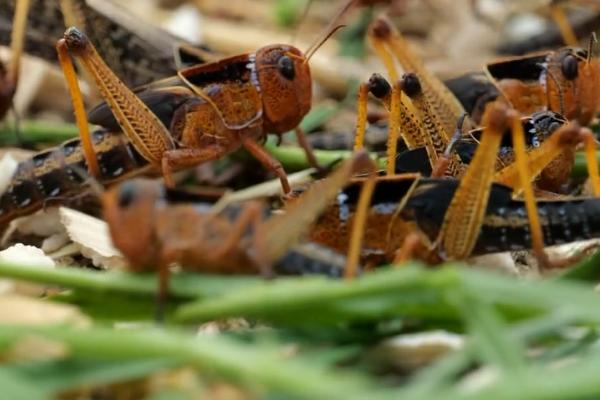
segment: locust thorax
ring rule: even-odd
[[[158,263],[159,247],[156,242],[155,229],[155,213],[159,202],[163,200],[164,196],[161,186],[154,182],[147,180],[136,179],[124,183],[104,193],[102,200],[105,218],[114,244],[124,255],[129,261],[132,270],[139,271],[150,269]]]
[[[263,47],[256,52],[255,64],[257,76],[261,91],[263,106],[263,118],[265,131],[272,133],[283,133],[292,129],[298,125],[311,108],[312,84],[309,66],[302,52],[293,46],[283,45],[272,45]]]

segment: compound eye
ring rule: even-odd
[[[295,73],[294,64],[291,58],[287,56],[283,55],[285,56],[280,57],[277,63],[277,66],[280,72],[285,78],[289,80],[293,80],[295,76]]]
[[[132,182],[125,182],[121,187],[119,191],[118,198],[118,204],[120,208],[125,208],[131,205],[135,197],[136,187]]]
[[[561,63],[561,70],[566,79],[571,81],[576,79],[578,75],[578,62],[577,58],[573,55],[569,54],[564,57]]]

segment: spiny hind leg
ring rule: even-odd
[[[395,167],[398,138],[402,138],[408,149],[415,149],[423,146],[426,138],[421,123],[408,99],[402,93],[402,82],[397,81],[394,85],[390,85],[386,79],[378,73],[372,74],[367,83],[361,84],[357,102],[357,119],[354,146],[354,150],[362,149],[364,145],[364,139],[366,127],[368,95],[370,93],[381,102],[389,114],[388,123],[387,162],[387,174],[395,174]]]
[[[561,178],[556,176],[555,170],[558,169],[559,175],[564,175],[561,170],[567,169],[569,172],[572,165],[564,165],[564,161],[560,161],[559,167],[552,166],[552,170],[548,171],[548,166],[555,164],[558,158],[563,157],[567,162],[570,158],[562,156],[572,153],[578,144],[583,140],[586,144],[588,159],[591,156],[595,158],[595,147],[592,135],[586,135],[584,129],[579,126],[576,122],[569,122],[558,129],[546,140],[542,143],[540,147],[534,149],[527,153],[524,157],[526,161],[529,177],[532,181],[543,172],[552,177],[552,181],[557,181],[553,186],[560,186],[565,182]],[[519,174],[519,164],[515,162],[509,164],[497,172],[494,177],[495,182],[503,184],[512,188],[515,195],[520,193],[523,189],[523,182]],[[591,176],[597,176],[597,168],[593,162],[590,166]],[[544,181],[550,181],[547,177]]]
[[[81,60],[84,67],[94,79],[102,97],[110,108],[124,133],[128,138],[143,158],[153,165],[160,165],[163,153],[175,148],[175,144],[169,132],[160,120],[137,95],[124,84],[105,63],[85,34],[76,28],[72,27],[65,31],[63,39],[59,40],[57,47],[65,75],[68,81],[72,97],[77,96],[75,92],[79,92],[69,53]],[[78,117],[78,124],[82,129],[85,115]],[[83,108],[83,102],[81,101],[79,108]]]
[[[364,148],[364,141],[366,130],[368,106],[368,102],[369,84],[362,82],[359,88],[357,102],[357,116],[353,150],[356,151],[360,150]]]
[[[357,102],[357,119],[353,151],[361,150],[364,146],[364,139],[366,131],[366,127],[368,116],[368,95],[370,93],[381,102],[387,111],[390,112],[392,87],[384,77],[379,74],[373,73],[367,82],[363,82],[359,87]]]
[[[464,109],[457,99],[441,81],[427,70],[423,61],[412,50],[407,42],[386,18],[380,17],[371,24],[368,33],[372,46],[387,68],[393,82],[399,80],[392,56],[398,60],[405,72],[413,72],[422,77],[425,96],[442,122],[446,131],[452,132],[458,118],[464,113]],[[467,126],[471,125],[469,120]]]
[[[532,248],[535,256],[540,264],[545,268],[550,265],[550,261],[544,250],[543,234],[542,230],[536,201],[531,182],[530,172],[528,167],[524,133],[521,121],[517,113],[512,113],[511,120],[511,126],[513,146],[515,154],[515,164],[516,164],[525,202],[529,224]]]
[[[551,261],[544,249],[543,233],[539,216],[535,195],[531,184],[532,179],[529,167],[530,161],[525,148],[525,137],[522,124],[517,115],[514,115],[511,122],[513,143],[515,154],[515,163],[517,167],[526,207],[530,229],[532,250],[541,267],[546,268],[562,268],[569,265],[579,260],[581,256],[569,257]],[[577,139],[585,143],[590,178],[593,184],[595,196],[600,193],[600,179],[598,176],[598,168],[595,156],[595,140],[590,130],[575,127]]]
[[[347,279],[352,279],[356,276],[362,247],[362,243],[365,230],[365,226],[369,209],[377,178],[375,172],[372,172],[362,186],[351,230],[347,259],[344,270],[344,277]]]
[[[452,199],[444,218],[436,243],[445,256],[452,259],[465,259],[470,255],[478,236],[485,213],[493,181],[496,158],[503,134],[509,122],[509,116],[507,106],[499,102],[494,102],[487,105],[483,120],[484,130],[481,141],[469,166],[466,170]]]

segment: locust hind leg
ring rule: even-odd
[[[562,154],[571,151],[582,140],[581,127],[574,121],[562,126],[537,148],[531,151],[525,156],[527,165],[528,175],[532,180],[541,174],[544,169],[554,160]],[[494,177],[495,182],[503,184],[512,188],[515,196],[523,191],[523,182],[520,175],[518,163],[511,163],[496,173]],[[563,166],[567,169],[571,166]],[[531,184],[531,181],[526,184]]]
[[[393,263],[396,266],[401,266],[407,263],[407,262],[416,258],[421,258],[425,254],[430,253],[431,248],[430,247],[419,232],[410,232],[405,238],[400,248],[395,251]]]
[[[387,175],[395,174],[395,167],[397,151],[397,142],[401,136],[408,149],[415,149],[425,145],[427,137],[421,126],[421,122],[416,115],[414,108],[403,94],[401,81],[391,85],[380,74],[373,74],[366,83],[360,85],[357,103],[357,119],[354,146],[355,151],[363,148],[366,128],[368,95],[370,93],[382,103],[389,113],[388,124],[387,159]]]
[[[440,177],[446,175],[446,171],[450,170],[454,174],[460,167],[461,162],[455,154],[450,154],[446,155],[446,150],[454,137],[449,134],[429,103],[424,94],[420,79],[415,73],[408,73],[403,76],[401,83],[402,90],[411,100],[416,109],[425,131],[424,142],[424,146],[427,152],[430,164],[432,168],[432,177]],[[461,128],[464,119],[464,115],[458,120]]]
[[[502,136],[509,122],[507,106],[500,102],[492,102],[487,105],[483,120],[484,130],[481,141],[473,158],[462,178],[445,215],[436,243],[445,256],[452,259],[465,259],[470,255],[478,237],[485,213],[493,180],[496,157],[501,141]]]
[[[69,28],[57,45],[65,74],[69,81],[75,81],[74,71],[68,71],[67,62],[72,65],[68,56],[67,51],[81,60],[84,67],[93,77],[101,94],[111,109],[120,127],[139,153],[150,163],[156,166],[160,165],[164,152],[174,149],[175,145],[170,133],[160,120],[112,71],[101,58],[94,47],[86,36],[76,28]],[[90,161],[93,150],[88,149],[86,158]],[[70,82],[71,94],[77,91],[74,84]],[[84,122],[78,122],[80,129],[84,126]],[[78,120],[85,121],[84,116],[80,116]],[[83,108],[82,103],[79,108]]]
[[[398,77],[391,54],[399,61],[405,72],[413,72],[422,77],[424,94],[436,113],[440,118],[447,132],[452,132],[459,117],[465,112],[460,103],[441,81],[427,70],[423,62],[411,49],[406,41],[387,19],[380,17],[371,24],[368,34],[374,49],[383,60],[390,74],[392,81],[397,81]]]
[[[370,205],[372,196],[374,191],[377,177],[375,173],[371,173],[367,179],[363,184],[360,194],[354,219],[351,230],[350,240],[348,250],[347,259],[344,270],[344,279],[352,279],[356,276],[360,257],[368,210]]]
[[[56,47],[60,64],[69,90],[81,142],[89,174],[96,179],[100,179],[100,169],[97,157],[93,147],[92,139],[87,120],[83,99],[73,64],[69,56],[64,40],[60,40]]]
[[[531,184],[532,180],[530,167],[531,163],[531,159],[526,152],[525,145],[525,137],[522,124],[519,117],[513,114],[511,122],[512,137],[515,154],[515,164],[518,172],[520,183],[520,189],[522,190],[528,217],[531,240],[532,251],[542,268],[561,268],[570,265],[575,259],[571,257],[559,260],[550,260],[544,249],[544,242],[543,233],[534,192]],[[592,133],[586,129],[582,129],[575,125],[570,128],[573,132],[570,136],[574,136],[576,140],[585,142],[588,161],[589,174],[593,184],[595,195],[600,194],[600,180],[598,176],[598,169],[595,157],[595,142]],[[555,132],[555,136],[560,138],[558,134],[562,132]],[[564,130],[563,132],[569,132],[568,130]]]
[[[359,87],[357,102],[357,117],[353,150],[356,151],[360,150],[364,148],[364,139],[366,131],[367,117],[368,99],[369,87],[368,83],[363,82]]]
[[[550,266],[550,261],[544,250],[543,234],[535,197],[531,183],[530,173],[527,162],[527,155],[525,147],[525,139],[522,124],[518,115],[515,112],[511,119],[511,129],[517,169],[522,189],[526,207],[530,231],[532,247],[534,254],[541,266],[546,267]]]

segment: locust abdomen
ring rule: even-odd
[[[39,152],[19,164],[6,191],[0,197],[0,226],[4,226],[14,219],[31,213],[40,209],[49,202],[53,201],[67,200],[71,196],[83,193],[87,188],[86,181],[87,166],[79,139],[72,139],[56,147]],[[100,168],[100,176],[95,178],[101,183],[108,184],[144,172],[148,169],[148,163],[137,152],[122,134],[108,132],[104,130],[98,130],[93,133],[94,147]]]
[[[545,245],[550,246],[590,239],[600,237],[600,198],[583,198],[552,201],[538,201],[538,207]],[[513,202],[506,207],[500,207],[494,210],[489,209],[473,252],[475,254],[482,254],[501,251],[523,250],[531,248],[531,237],[527,213],[523,202]]]

